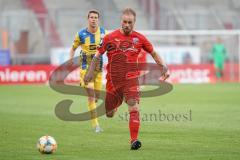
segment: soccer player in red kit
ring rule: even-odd
[[[138,138],[139,126],[140,126],[139,111],[139,84],[137,76],[139,72],[137,69],[137,64],[138,56],[142,49],[151,54],[156,63],[160,66],[160,70],[162,71],[162,79],[164,80],[169,77],[169,73],[166,65],[163,61],[161,57],[155,52],[151,43],[147,40],[145,36],[133,30],[136,19],[136,15],[135,11],[130,8],[126,8],[122,13],[121,20],[121,28],[114,31],[105,36],[102,43],[94,57],[87,73],[83,81],[87,84],[93,77],[94,69],[99,58],[101,54],[107,53],[108,60],[107,69],[107,73],[106,77],[107,81],[106,86],[105,108],[107,117],[113,117],[114,114],[117,108],[122,104],[123,100],[127,103],[130,116],[129,121],[129,126],[131,141],[131,149],[136,150],[141,147],[141,143]]]

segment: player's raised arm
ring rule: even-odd
[[[161,68],[162,76],[163,80],[165,80],[170,76],[167,65],[165,63],[161,57],[161,55],[160,57],[154,49],[151,54],[151,55],[155,61]]]

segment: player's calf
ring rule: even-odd
[[[132,150],[136,150],[141,147],[141,143],[138,139],[139,128],[140,126],[139,109],[138,103],[137,101],[133,99],[129,99],[127,102],[127,103],[129,107],[129,115],[130,113],[129,122],[129,128],[131,140],[131,148]]]
[[[125,102],[127,103],[129,107],[135,107],[137,104],[137,100],[133,99],[130,99]]]

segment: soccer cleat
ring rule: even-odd
[[[134,140],[133,142],[132,140],[131,146],[131,150],[139,150],[137,149],[141,148],[141,142],[138,140]]]
[[[103,130],[98,124],[95,128],[95,133],[99,133],[103,131]]]

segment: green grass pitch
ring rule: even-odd
[[[63,95],[52,90],[47,86],[0,86],[0,160],[77,160],[81,159],[88,160],[93,159],[112,160],[125,159],[148,160],[210,160],[235,160],[240,159],[240,84],[217,84],[215,85],[205,84],[199,85],[174,85],[173,91],[163,96],[141,99],[141,114],[142,120],[139,138],[142,142],[143,146],[140,150],[134,151],[130,151],[129,138],[128,123],[125,119],[127,109],[127,105],[122,105],[113,119],[108,119],[102,116],[99,120],[104,132],[97,134],[92,131],[90,121],[80,122],[67,122],[60,120],[55,116],[54,109],[57,102],[64,99],[73,99],[74,103],[72,108],[72,112],[82,112],[87,110],[86,101],[86,97]],[[58,141],[58,148],[57,152],[51,155],[43,155],[38,152],[36,148],[37,140],[44,135],[51,135]],[[164,119],[163,114],[169,117]]]

